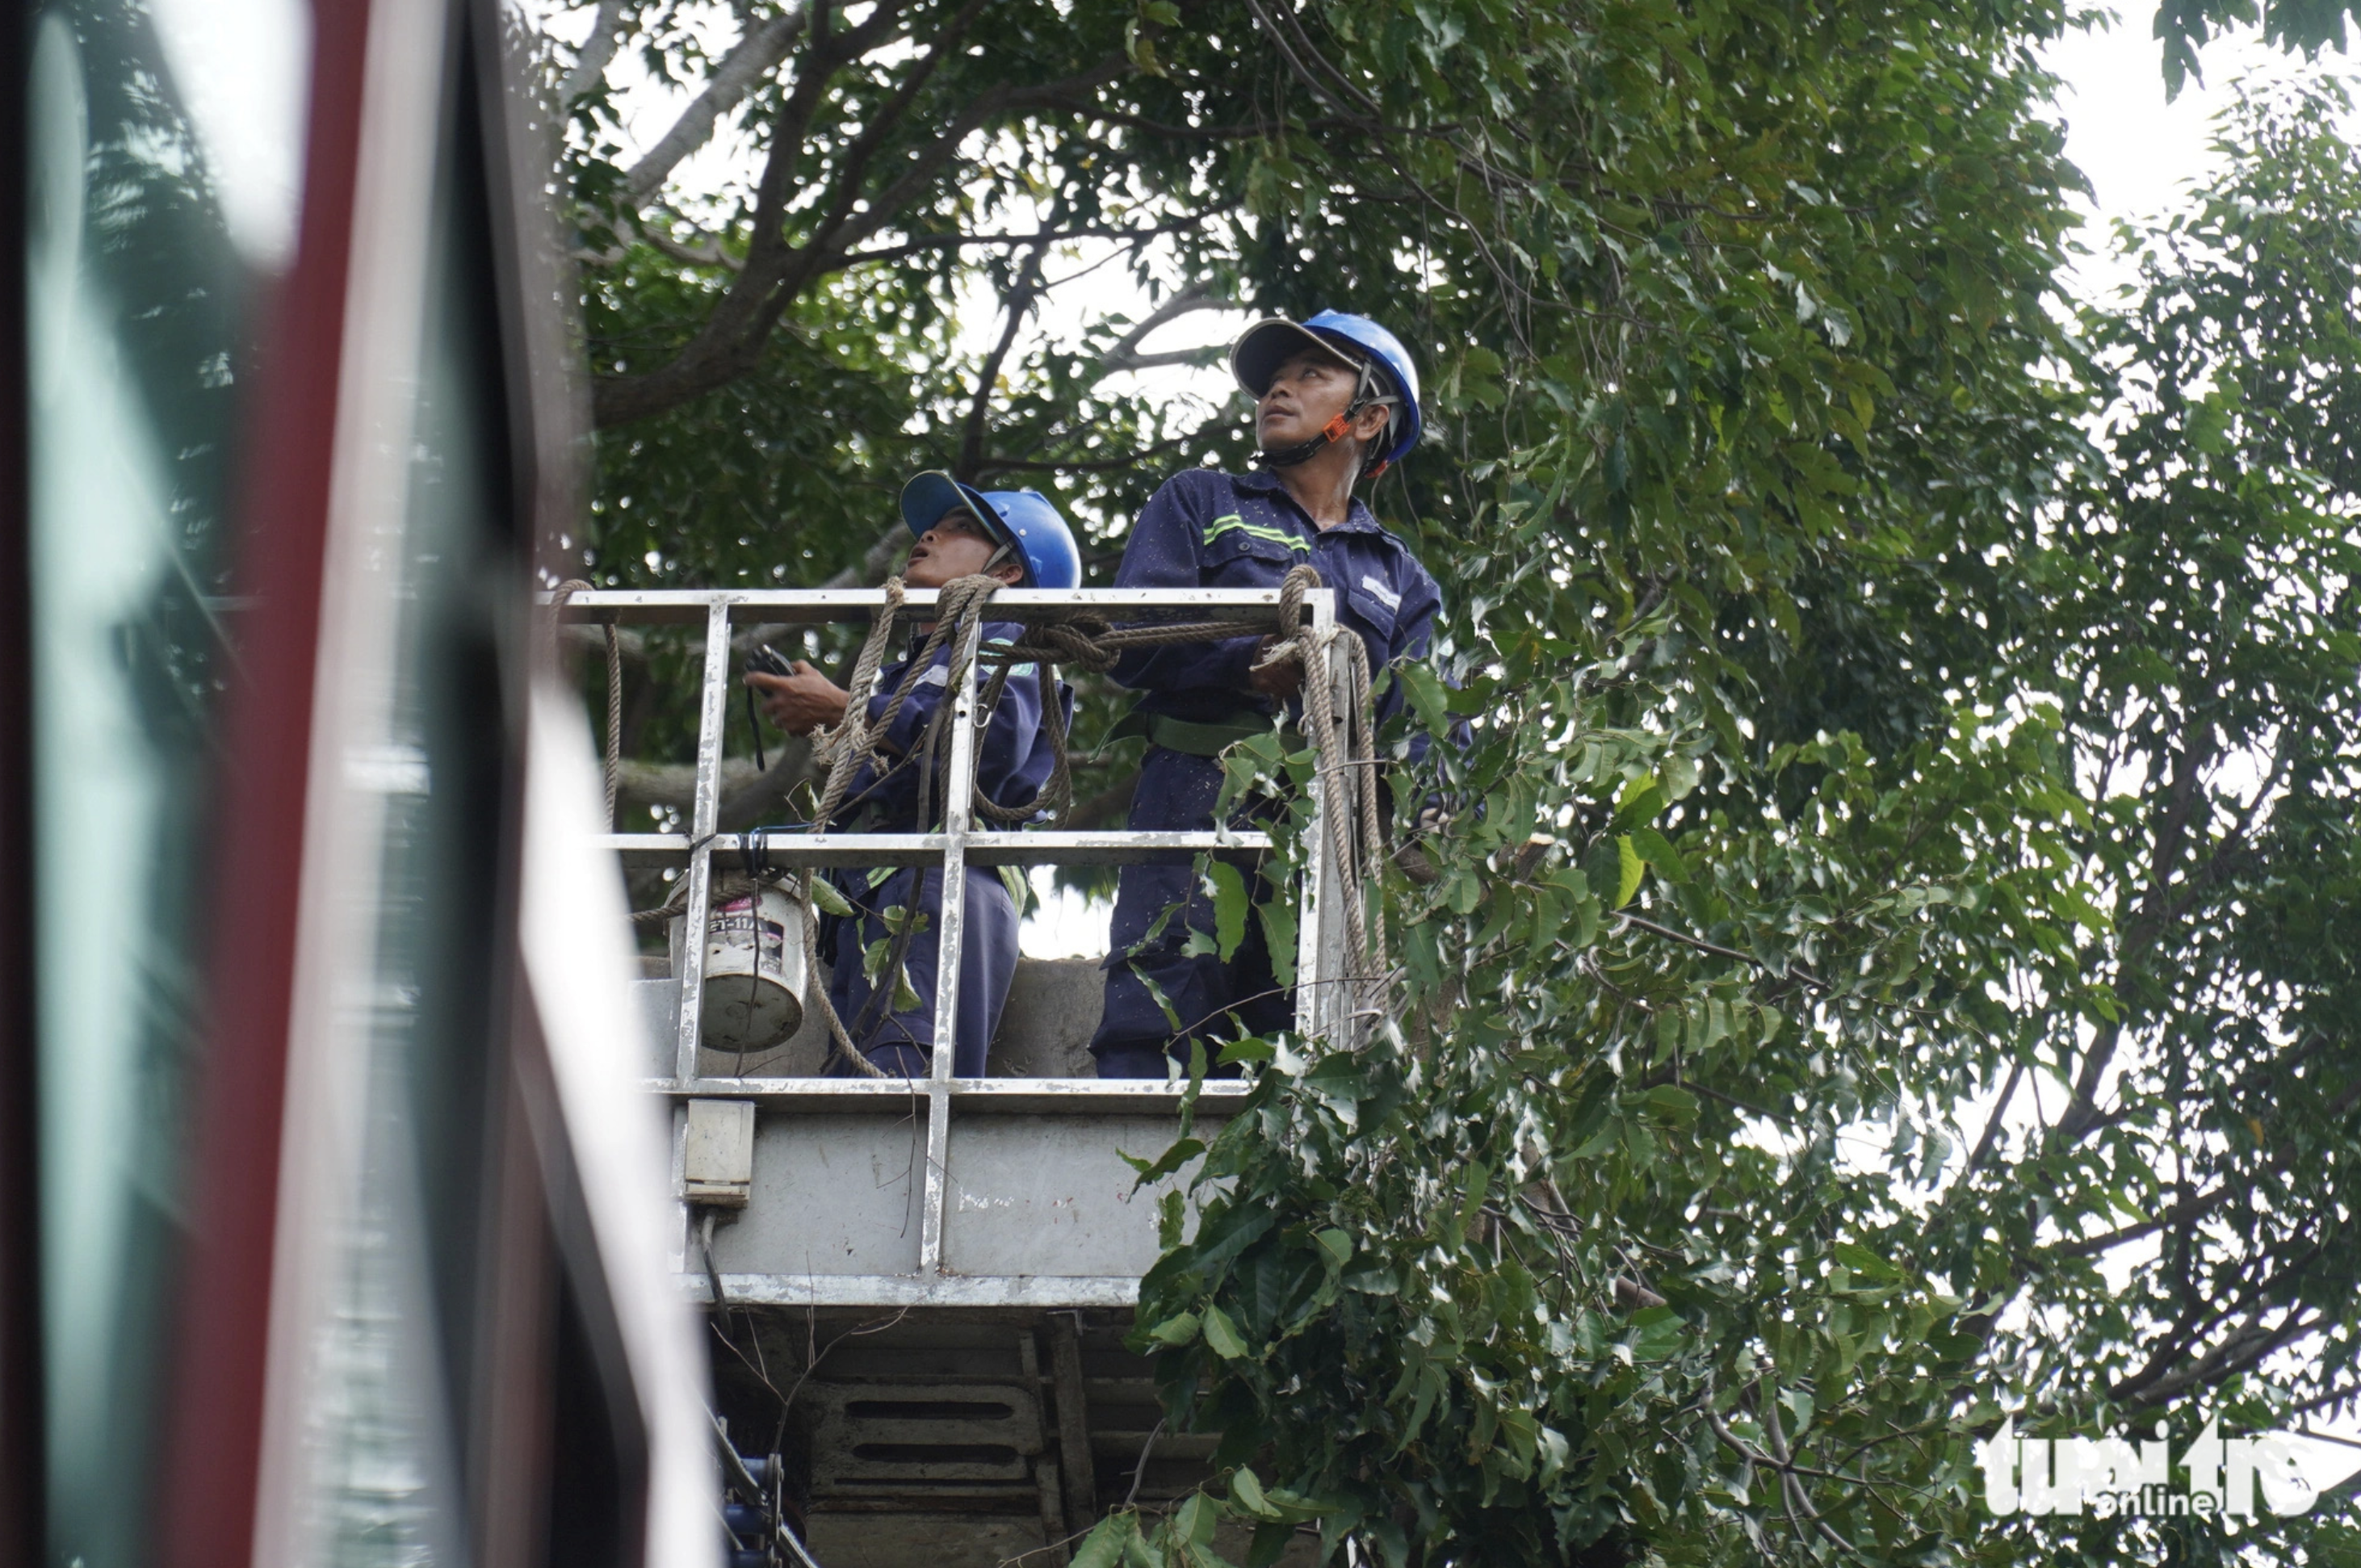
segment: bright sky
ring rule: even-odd
[[[2135,5],[2123,9],[2120,21],[2107,32],[2075,36],[2047,51],[2045,61],[2066,82],[2058,104],[2068,129],[2068,154],[2093,185],[2096,203],[2086,203],[2085,243],[2099,250],[2114,220],[2154,216],[2183,203],[2187,186],[2220,163],[2208,147],[2213,117],[2235,100],[2236,85],[2335,75],[2352,62],[2334,53],[2312,64],[2268,48],[2251,32],[2215,42],[2201,57],[2206,81],[2189,82],[2178,99],[2166,103],[2159,45],[2153,36],[2154,5]],[[2079,269],[2085,291],[2102,290],[2120,280],[2120,274],[2096,257]],[[2344,128],[2349,140],[2361,127],[2349,119]]]

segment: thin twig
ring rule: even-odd
[[[1124,1505],[1128,1508],[1134,1505],[1144,1478],[1146,1466],[1154,1443],[1164,1429],[1166,1418],[1160,1415],[1147,1436],[1135,1468],[1133,1479]]]
[[[1826,993],[1833,990],[1829,985],[1800,966],[1789,965],[1783,970],[1751,954],[1675,929],[1627,911],[1618,913],[1617,918],[1622,926],[1634,927],[1697,949],[1743,962],[1762,972],[1779,978],[1792,976],[1810,987]]]

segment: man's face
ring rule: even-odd
[[[1316,439],[1333,418],[1345,412],[1351,403],[1358,382],[1357,372],[1332,356],[1307,349],[1283,361],[1257,406],[1257,436],[1264,450],[1279,450]],[[1389,418],[1383,406],[1365,409],[1354,422],[1352,433],[1363,442],[1372,440]]]
[[[999,547],[968,512],[956,509],[946,512],[912,547],[904,573],[906,586],[915,588],[940,588],[959,577],[982,573]],[[1005,560],[994,574],[1012,583],[1022,577],[1021,568]]]

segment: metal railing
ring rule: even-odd
[[[950,1124],[954,1103],[977,1111],[1137,1113],[1171,1105],[1178,1091],[1168,1083],[1084,1079],[961,1079],[953,1076],[968,867],[1129,863],[1270,849],[1267,833],[1219,826],[1206,832],[980,830],[973,814],[979,673],[972,645],[951,702],[949,771],[939,832],[853,833],[766,830],[749,836],[718,832],[725,734],[741,674],[740,629],[871,622],[887,603],[883,590],[576,592],[556,609],[566,623],[704,626],[694,793],[686,833],[612,833],[600,841],[630,865],[678,867],[687,881],[683,911],[689,938],[676,945],[680,1003],[671,1079],[651,1080],[650,1090],[673,1097],[751,1100],[779,1111],[852,1110],[921,1094],[927,1102],[926,1179],[918,1274],[941,1282]],[[707,1077],[699,1071],[704,966],[716,853],[735,854],[745,844],[770,868],[942,866],[931,1076],[923,1082],[860,1077]],[[1349,807],[1330,778],[1312,783],[1313,818],[1305,840],[1307,872],[1299,887],[1296,1025],[1306,1036],[1341,1034],[1351,1023],[1348,951],[1333,854],[1321,813]],[[991,599],[989,620],[1037,624],[1091,615],[1119,622],[1171,620],[1235,621],[1240,634],[1282,631],[1277,590],[1170,589],[1005,590]],[[1305,595],[1304,609],[1316,634],[1334,627],[1334,594],[1323,588]],[[936,592],[908,590],[901,618],[913,626],[927,620]],[[1218,1102],[1245,1090],[1236,1080],[1211,1080],[1201,1092]],[[1342,659],[1332,659],[1327,679],[1342,681]],[[965,630],[972,642],[982,636],[982,617]]]

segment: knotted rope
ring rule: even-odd
[[[1306,591],[1322,584],[1317,571],[1306,564],[1291,568],[1280,586],[1280,620],[1284,637],[1266,652],[1257,668],[1291,661],[1301,669],[1304,708],[1322,778],[1340,784],[1347,803],[1332,793],[1323,814],[1334,862],[1347,933],[1354,956],[1369,963],[1369,972],[1360,977],[1363,1006],[1381,1003],[1390,973],[1383,899],[1367,896],[1378,884],[1383,828],[1378,788],[1371,674],[1363,639],[1336,624],[1322,630],[1304,624],[1301,607]],[[1349,725],[1340,724],[1334,688],[1326,674],[1329,652],[1340,643],[1345,651]]]

